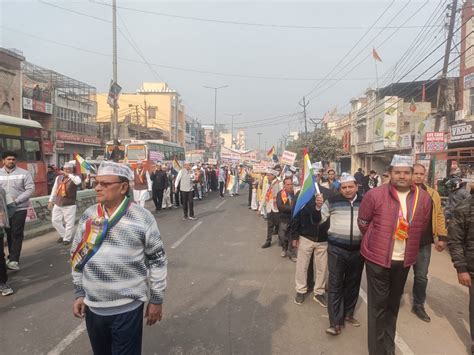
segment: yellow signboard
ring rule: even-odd
[[[0,131],[2,135],[13,136],[21,136],[21,130],[19,127],[15,127],[6,125],[0,125]]]

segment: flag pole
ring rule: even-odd
[[[378,72],[377,63],[377,59],[374,58],[375,69],[376,79],[376,94],[377,92],[377,91],[379,87]]]

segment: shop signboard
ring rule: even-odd
[[[209,158],[207,163],[210,165],[217,165],[217,159],[211,158]]]
[[[451,127],[451,134],[450,143],[457,143],[474,141],[474,123],[472,122],[466,122],[462,123],[456,124]]]
[[[435,161],[434,174],[434,179],[437,180],[443,180],[447,175],[447,160],[437,160]]]
[[[61,141],[57,140],[56,143],[56,151],[63,151],[64,149],[64,141]]]
[[[56,134],[56,139],[68,143],[72,143],[88,145],[93,145],[100,146],[101,142],[100,138],[92,136],[80,135],[72,133],[66,132],[57,131]]]
[[[374,126],[374,136],[377,138],[382,138],[384,148],[397,148],[398,140],[397,134],[398,118],[398,104],[399,100],[397,96],[392,96],[383,98],[383,105],[384,109],[376,118]]]
[[[411,135],[410,133],[407,133],[399,135],[399,148],[404,149],[412,148],[412,142]]]
[[[149,160],[152,161],[163,161],[164,159],[164,154],[160,152],[151,150],[149,152]]]
[[[54,151],[53,150],[53,142],[48,140],[43,140],[42,143],[42,148],[43,154],[48,155],[52,155]]]
[[[434,130],[434,120],[433,118],[429,118],[420,122],[416,128],[415,135],[415,142],[420,143],[422,143],[425,137],[426,132],[433,132]]]
[[[425,152],[427,153],[438,152],[443,151],[447,149],[445,137],[445,133],[443,132],[427,132],[425,136]]]
[[[464,89],[466,90],[474,87],[474,73],[470,73],[472,74],[465,75],[464,78],[463,82],[464,84]]]

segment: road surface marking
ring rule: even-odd
[[[59,343],[57,344],[55,348],[54,348],[46,354],[48,355],[59,355],[76,339],[86,330],[86,326],[85,321],[82,321],[80,325],[77,327]]]
[[[227,200],[224,200],[218,204],[215,208],[217,209],[221,207],[226,201]]]
[[[199,221],[185,234],[179,239],[171,246],[171,249],[175,249],[176,248],[190,235],[204,222],[200,221]]]
[[[401,337],[398,332],[396,332],[395,337],[395,343],[398,348],[403,355],[414,355],[414,353],[408,345]],[[367,294],[361,287],[360,290],[359,294],[363,301],[367,304]]]

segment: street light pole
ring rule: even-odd
[[[231,117],[231,146],[232,148],[233,140],[233,129],[234,117],[241,116],[242,114],[243,113],[239,113],[235,114],[226,114],[226,115]]]
[[[229,86],[227,85],[226,85],[218,87],[204,86],[202,87],[209,89],[213,89],[214,91],[214,129],[213,131],[214,139],[216,139],[217,132],[217,91],[220,89],[226,88]],[[216,144],[214,152],[215,152],[217,156],[217,149],[218,141],[216,140]]]
[[[113,12],[113,81],[116,85],[118,79],[117,78],[117,34],[116,11],[116,0],[113,0],[112,8]],[[112,129],[113,127],[112,133],[114,145],[118,143],[118,105],[117,100],[114,100],[113,111],[113,120]]]

